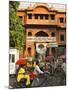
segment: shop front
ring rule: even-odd
[[[34,43],[34,48],[31,48],[31,49],[35,49],[34,51],[35,51],[35,55],[39,57],[39,55],[48,56],[48,55],[54,55],[54,56],[57,56],[57,48],[58,48],[58,43],[56,42],[56,37],[27,37],[27,42],[29,42],[29,43]],[[33,50],[32,50],[33,51]],[[36,54],[37,54],[37,55]]]

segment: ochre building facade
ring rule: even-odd
[[[45,42],[48,46],[48,44],[51,46],[47,47],[47,55],[51,54],[56,55],[56,54],[58,55],[63,54],[65,53],[66,43],[66,12],[64,11],[55,10],[54,8],[49,8],[47,4],[38,3],[40,4],[36,4],[32,7],[33,6],[30,6],[26,9],[20,9],[17,11],[17,15],[22,19],[23,26],[25,27],[25,33],[24,38],[25,36],[25,41],[24,48],[22,52],[23,52],[23,55],[24,57],[33,56],[36,54],[36,44],[41,43],[41,44],[45,44]],[[42,37],[46,38],[44,37],[48,38],[42,41],[41,40],[37,41],[38,40],[34,41],[30,41],[27,39],[30,37],[40,37],[40,38]],[[55,40],[51,42],[51,41],[47,39],[51,38],[49,39],[55,39]],[[29,39],[31,40],[31,38]],[[50,45],[51,44],[53,45]]]

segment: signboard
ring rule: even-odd
[[[48,44],[44,43],[46,44],[41,43],[37,43],[36,45],[36,49],[37,53],[41,54],[45,54],[46,49],[46,45]],[[44,47],[39,47],[39,46],[43,46]]]
[[[29,42],[55,42],[56,41],[56,37],[26,37],[26,40]]]
[[[36,43],[36,49],[37,53],[41,54],[45,54],[45,53],[47,49],[47,47],[58,47],[58,44],[56,43]]]
[[[49,43],[48,42],[47,47],[58,47],[58,44],[56,43]]]

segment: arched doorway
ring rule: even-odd
[[[28,53],[30,57],[31,54],[31,47],[28,47]]]
[[[43,50],[45,47],[44,43],[46,42],[40,42],[42,41],[38,42],[34,42],[36,43],[34,44],[36,48],[36,52],[35,52],[37,57],[40,57],[40,60],[44,60],[45,58],[46,51],[44,54],[37,53],[37,49],[38,50],[37,48],[41,48],[39,49]],[[37,37],[41,37],[39,38],[44,37],[48,37],[49,36],[47,32],[41,31],[38,32],[34,35]],[[37,45],[38,43],[38,47],[36,47]],[[43,51],[41,51],[41,52],[42,52]]]
[[[39,31],[41,32],[38,32],[34,35],[37,37],[48,37],[48,33],[47,33],[43,31]]]

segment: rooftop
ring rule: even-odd
[[[59,12],[66,12],[66,5],[64,4],[58,4],[46,3],[42,3],[34,2],[36,3],[30,2],[20,2],[20,4],[18,10],[33,10],[35,7],[40,6],[44,6],[48,8],[50,10],[57,10]]]

